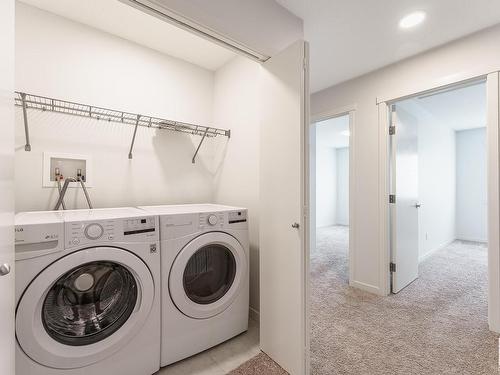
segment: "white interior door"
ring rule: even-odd
[[[14,274],[13,270],[14,262],[14,197],[13,193],[14,179],[14,105],[13,101],[14,83],[14,8],[15,4],[14,0],[1,0],[0,5],[0,49],[2,53],[0,60],[0,125],[1,129],[0,144],[0,294],[1,298],[0,307],[0,356],[1,374],[14,375],[14,350],[15,346],[14,309]]]
[[[307,59],[307,44],[303,41],[298,41],[262,65],[261,117],[260,197],[261,205],[259,216],[260,246],[260,348],[291,374],[308,374],[308,354],[306,310],[306,291],[308,234],[307,211],[306,205],[308,194],[308,158],[306,154],[308,138],[305,127],[308,122],[308,85],[306,65]]]
[[[393,104],[390,113],[391,119],[390,124],[395,133],[391,135],[391,195],[395,196],[395,202],[391,204],[391,257],[392,269],[391,276],[392,293],[397,293],[404,288],[418,277],[418,168],[418,129],[416,124],[405,121],[402,116],[398,116],[397,106]]]

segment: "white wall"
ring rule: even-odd
[[[419,176],[419,201],[421,205],[419,212],[419,258],[421,259],[431,252],[449,244],[456,238],[455,229],[456,194],[455,173],[455,132],[448,126],[438,123],[430,116],[419,116],[418,132],[419,144],[418,152],[419,162],[418,170]]]
[[[344,181],[338,181],[337,170],[337,150],[348,147],[349,143],[349,129],[350,115],[343,115],[320,121],[311,126],[311,131],[313,135],[310,150],[310,159],[315,168],[310,173],[312,186],[311,188],[315,196],[315,201],[310,201],[314,208],[316,227],[322,227],[336,225],[338,222],[337,214],[341,215],[342,224],[345,220],[345,216],[346,204],[348,207],[348,191],[347,193],[347,202],[338,202],[339,199],[344,199],[342,195],[339,197],[339,183],[343,186]],[[348,174],[348,170],[340,172]],[[348,190],[348,177],[346,182]],[[341,158],[341,164],[345,160]]]
[[[336,224],[349,226],[349,147],[335,148],[336,156]]]
[[[335,148],[329,147],[321,147],[318,143],[316,150],[316,220],[316,226],[319,227],[331,226],[336,224],[336,200],[337,194],[336,157],[336,153]]]
[[[16,8],[16,90],[121,110],[212,126],[214,73],[113,36],[18,2]],[[55,188],[42,188],[42,155],[43,151],[88,154],[93,158],[94,181],[90,193],[95,207],[212,201],[214,188],[214,149],[222,140],[206,140],[195,165],[190,163],[199,138],[177,133],[138,128],[133,161],[127,158],[133,130],[133,126],[28,110],[32,147],[32,152],[24,152],[24,136],[21,110],[16,110],[16,211],[51,209],[56,201]],[[86,207],[81,189],[70,189],[66,201],[69,208]]]
[[[309,235],[310,233],[309,243],[310,255],[314,252],[316,248],[316,227],[317,229],[316,220],[317,201],[316,196],[316,178],[317,174],[316,169],[316,149],[317,145],[316,134],[316,130],[317,126],[316,123],[312,123],[309,129],[309,174],[310,178],[309,182],[310,212]]]
[[[379,138],[377,98],[393,99],[476,75],[500,69],[500,50],[497,45],[500,38],[500,25],[487,30],[385,68],[321,91],[312,95],[311,108],[312,115],[318,115],[351,105],[356,105],[356,133],[354,144],[356,164],[354,168],[356,211],[356,232],[354,241],[356,248],[351,250],[355,252],[353,264],[353,285],[357,286],[376,293],[384,294],[387,276],[380,266],[385,249],[380,248],[381,238],[380,224],[379,187]]]
[[[259,220],[259,168],[260,154],[259,150],[260,134],[258,105],[259,99],[259,79],[260,65],[244,58],[238,57],[227,64],[216,72],[215,79],[214,108],[214,122],[224,128],[230,128],[232,132],[230,141],[225,142],[225,147],[218,149],[219,155],[218,160],[223,159],[216,172],[214,199],[217,203],[247,207],[249,211],[250,251],[250,305],[254,312],[259,312]]]
[[[486,164],[486,128],[479,129],[466,130],[456,132],[456,152],[457,168],[456,181],[457,189],[456,204],[457,208],[456,213],[456,236],[458,239],[487,242],[487,187]]]

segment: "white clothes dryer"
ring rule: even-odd
[[[210,348],[243,332],[248,329],[249,295],[249,247],[247,210],[242,208],[207,204],[199,205],[157,206],[139,207],[150,214],[160,215],[160,246],[162,254],[162,325],[161,366],[165,366]]]
[[[16,218],[16,373],[24,375],[99,375],[109,374],[132,375],[151,375],[159,369],[160,359],[160,263],[158,218],[135,208],[106,209],[19,213]]]

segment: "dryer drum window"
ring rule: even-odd
[[[183,276],[183,283],[185,292],[189,299],[198,304],[204,305],[214,303],[226,294],[233,284],[236,272],[236,262],[232,251],[222,245],[216,244],[211,244],[203,247],[196,251],[191,257],[187,263]]]
[[[42,321],[45,329],[52,338],[60,343],[72,346],[79,346],[92,344],[102,340],[114,333],[127,321],[134,309],[137,301],[137,284],[131,272],[122,265],[107,261],[95,261],[78,266],[66,273],[56,281],[49,291],[44,301],[42,309]]]

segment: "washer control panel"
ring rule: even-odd
[[[100,239],[103,235],[104,233],[104,229],[102,225],[98,223],[92,223],[88,225],[87,225],[84,230],[84,234],[87,239],[94,240]]]
[[[69,247],[97,243],[120,242],[139,242],[158,239],[157,221],[157,217],[153,216],[147,217],[138,217],[123,219],[104,220],[79,222],[70,222],[66,223],[66,246]]]
[[[155,232],[156,228],[156,222],[155,217],[147,217],[145,218],[142,217],[138,218],[133,218],[124,220],[124,224],[123,233],[124,236],[129,236],[137,234]]]

